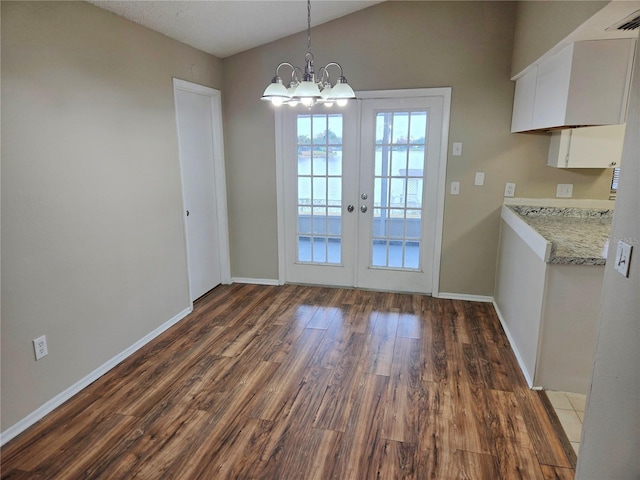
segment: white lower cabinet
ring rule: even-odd
[[[589,387],[599,316],[601,290],[605,266],[598,265],[551,264],[543,260],[545,239],[522,221],[513,212],[507,216],[503,206],[494,304],[522,371],[530,387],[539,387],[550,390],[586,393]]]
[[[625,124],[578,128],[553,131],[551,136],[548,160],[548,166],[560,168],[610,168],[619,167],[621,162],[625,131]]]

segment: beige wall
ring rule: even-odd
[[[441,281],[441,292],[483,295],[493,295],[499,226],[499,208],[502,203],[505,182],[515,182],[517,197],[555,197],[556,183],[573,183],[575,198],[608,198],[609,170],[562,171],[545,166],[549,140],[548,135],[510,134],[513,85],[510,78],[516,4],[509,2],[386,2],[312,29],[312,47],[318,66],[335,59],[343,65],[349,82],[358,90],[395,89],[452,86],[450,141],[464,142],[463,157],[449,157],[446,182],[461,181],[461,195],[446,196]],[[306,48],[306,37],[303,33],[224,59],[223,107],[225,119],[225,138],[228,179],[233,276],[276,279],[278,274],[277,251],[275,160],[274,151],[274,120],[271,106],[258,100],[279,62],[286,60],[301,64]],[[473,182],[476,171],[486,172],[485,187],[474,187]]]
[[[518,2],[516,21],[516,29],[513,44],[513,52],[511,70],[511,75],[514,76],[520,73],[529,65],[535,61],[606,5],[610,1],[531,1],[526,0]]]
[[[609,254],[604,276],[603,291],[590,391],[588,395],[580,450],[576,474],[576,480],[597,480],[601,479],[622,480],[640,478],[640,380],[640,217],[639,213],[640,207],[640,49],[637,48],[624,147],[620,181],[610,239]],[[622,277],[613,267],[618,239],[633,245],[629,278]]]
[[[218,88],[222,85],[220,60],[143,28],[83,2],[2,2],[2,267],[2,432],[6,429],[189,306],[177,143],[172,86],[172,76]],[[47,334],[49,356],[35,363],[31,339]]]

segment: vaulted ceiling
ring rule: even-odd
[[[305,31],[307,27],[307,2],[303,0],[287,0],[283,1],[259,0],[154,1],[155,0],[134,1],[87,0],[92,4],[196,48],[222,58],[229,56],[301,31]],[[321,24],[381,2],[383,0],[314,0],[311,5],[312,27]]]

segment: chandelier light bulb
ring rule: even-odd
[[[343,107],[347,105],[348,103],[348,99],[342,98],[340,100],[339,98],[336,102],[338,106]]]
[[[271,99],[271,103],[275,106],[281,106],[283,102],[283,98],[281,97],[272,97]]]

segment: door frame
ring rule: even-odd
[[[175,78],[173,78],[174,106],[177,126],[178,118],[177,99],[176,94],[177,90],[203,95],[209,97],[212,117],[212,124],[214,185],[216,204],[216,220],[218,224],[218,238],[220,254],[221,284],[231,284],[230,254],[225,163],[223,137],[221,98],[221,91],[219,90]],[[185,213],[186,207],[184,177],[182,161],[180,157],[180,139],[178,135],[178,153],[180,172],[183,227],[183,233],[185,249],[185,259],[187,267],[187,279],[190,303],[193,307],[191,299],[191,288],[189,270],[189,251],[187,237],[187,219]]]
[[[433,88],[366,91],[355,92],[358,99],[388,99],[414,97],[442,97],[443,101],[442,124],[440,157],[438,163],[437,198],[435,208],[436,215],[435,234],[435,242],[432,261],[433,268],[432,275],[432,290],[431,295],[435,297],[439,296],[439,286],[441,263],[443,227],[444,219],[444,208],[446,184],[446,171],[448,155],[449,133],[452,87],[447,87]],[[276,160],[278,255],[278,282],[281,286],[286,280],[286,266],[285,243],[287,228],[285,218],[285,200],[284,196],[285,174],[284,160],[285,156],[284,121],[284,113],[278,108],[275,112],[275,138]],[[358,128],[357,137],[357,155],[360,156],[360,132]],[[361,108],[361,103],[358,100],[357,117],[360,118]]]

